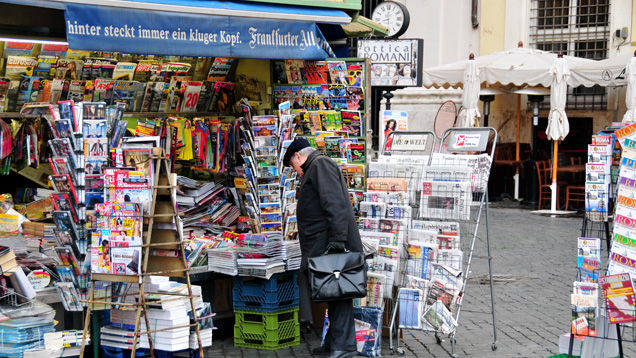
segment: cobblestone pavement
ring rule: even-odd
[[[572,284],[576,276],[576,239],[581,233],[582,217],[551,217],[532,214],[526,209],[493,206],[490,210],[490,231],[493,265],[498,349],[493,351],[493,330],[489,287],[471,279],[467,287],[456,338],[456,353],[461,357],[548,357],[558,354],[558,337],[569,329],[571,311],[569,302]],[[311,348],[319,346],[318,333],[303,332],[299,346],[271,352],[234,347],[231,332],[217,332],[208,356],[255,357],[311,357]],[[449,337],[442,337],[442,344],[437,344],[434,336],[420,331],[404,331],[401,345],[406,351],[405,356],[426,357],[451,357],[451,344]],[[478,278],[487,276],[487,260],[474,258],[472,276]],[[485,231],[483,223],[475,247],[475,255],[486,255]],[[624,342],[625,357],[636,357],[636,343]],[[384,337],[382,345],[382,355],[390,355],[388,338]]]

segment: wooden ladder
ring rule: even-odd
[[[144,216],[144,226],[146,230],[142,247],[142,263],[140,273],[136,275],[131,275],[92,273],[92,281],[102,281],[139,283],[139,293],[94,298],[94,284],[91,284],[88,300],[82,301],[89,303],[86,313],[80,354],[80,358],[84,357],[86,339],[89,332],[91,312],[93,304],[103,304],[136,307],[135,327],[131,357],[135,357],[138,339],[144,334],[148,336],[151,357],[154,357],[152,334],[158,332],[188,327],[195,327],[200,356],[204,357],[199,330],[198,317],[194,302],[194,298],[186,261],[185,249],[183,244],[176,206],[176,195],[177,181],[176,174],[170,174],[169,158],[165,154],[162,148],[153,148],[152,160],[155,164],[154,182],[152,186],[152,195],[149,214]],[[175,327],[154,330],[150,330],[146,299],[146,294],[156,294],[168,296],[180,296],[151,302],[154,304],[188,298],[191,306],[194,323]],[[185,278],[189,294],[146,292],[145,288],[146,280],[151,275]],[[179,257],[150,256],[150,249],[159,247],[166,250],[179,250]],[[138,303],[123,303],[111,301],[115,298],[121,298],[132,295],[138,295]],[[171,229],[153,229],[154,223],[172,223]],[[145,320],[146,332],[140,332],[140,322],[142,315]],[[94,336],[93,344],[98,344],[98,337]]]

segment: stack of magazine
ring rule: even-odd
[[[68,331],[63,331],[47,333],[44,334],[44,350],[36,350],[24,352],[24,358],[60,357],[74,357],[79,356],[83,335],[83,331],[79,330],[72,330]],[[86,336],[86,340],[87,344],[90,344],[90,336]]]
[[[25,351],[44,348],[44,342],[43,338],[45,334],[55,331],[53,319],[49,319],[36,317],[29,317],[25,318],[19,318],[6,321],[0,323],[0,335],[2,338],[2,345],[0,345],[0,356],[9,357],[21,357]]]
[[[608,213],[609,199],[613,192],[610,188],[612,184],[611,180],[612,164],[612,137],[609,135],[594,135],[592,138],[592,144],[588,145],[588,158],[586,166],[585,190],[586,194],[585,207],[587,218],[592,221],[608,221]]]

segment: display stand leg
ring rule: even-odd
[[[492,263],[492,257],[490,245],[489,215],[488,189],[486,189],[485,194],[485,208],[486,230],[486,241],[488,261],[490,282],[491,304],[492,313],[493,333],[494,340],[493,338],[492,351],[496,350],[498,345],[497,334],[496,318],[495,309],[494,286],[493,272]]]
[[[611,243],[612,237],[611,239],[610,233],[609,222],[607,221],[604,222],[606,237],[606,243],[608,252],[612,251],[611,250]]]
[[[396,303],[393,308],[393,310],[391,318],[391,322],[389,328],[389,338],[390,350],[392,353],[394,352],[396,347],[393,344],[394,328],[397,334],[396,319],[399,303],[398,305],[400,297],[400,291],[398,288],[397,293],[397,297],[395,301]],[[398,346],[399,344],[399,339],[397,338],[396,339],[398,342]]]
[[[146,325],[146,330],[148,338],[150,353],[151,351],[151,357],[154,357],[154,350],[152,338],[150,331],[151,331],[150,326],[149,320],[147,312],[147,307],[145,299],[145,295],[140,295],[140,301],[141,307],[140,309],[143,313]],[[146,276],[143,276],[142,280],[142,284],[145,290],[145,282]],[[148,246],[144,249],[149,251],[149,250]],[[144,256],[147,258],[149,253]],[[134,354],[133,356],[130,358],[134,358]]]
[[[132,348],[131,357],[135,357],[136,353],[137,346],[137,342],[139,337],[140,328],[141,310],[142,312],[141,307],[138,307],[136,311],[135,322],[135,329],[133,339],[133,344]],[[144,281],[140,284],[139,293],[139,298],[143,297],[144,293]],[[151,353],[151,357],[155,357],[154,356],[152,348],[152,343],[150,343]],[[149,331],[149,327],[147,327],[148,329]]]
[[[622,341],[622,337],[620,327],[621,326],[620,324],[616,324],[617,336],[617,341],[619,352],[619,357],[622,358],[624,357],[623,352]]]
[[[83,358],[85,350],[86,344],[86,339],[89,330],[86,328],[90,327],[90,321],[93,303],[89,303],[87,308],[84,325],[85,328],[82,337],[82,341],[80,351],[80,358]],[[89,291],[89,301],[93,301],[94,293],[94,285],[91,284],[91,287]],[[93,342],[94,346],[97,343]]]
[[[575,337],[576,336],[572,333],[570,333],[569,347],[568,350],[568,358],[570,358],[572,357],[573,345]]]
[[[92,319],[92,335],[93,357],[99,357],[99,336],[100,328],[99,315],[92,314],[91,321]]]

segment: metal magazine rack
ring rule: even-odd
[[[600,284],[598,284],[598,306],[591,310],[583,311],[572,304],[572,322],[576,316],[586,318],[588,328],[584,331],[579,329],[575,331],[574,324],[572,324],[568,349],[568,357],[572,357],[579,350],[585,350],[596,356],[602,357],[604,351],[612,351],[612,357],[624,357],[623,341],[636,342],[636,331],[633,322],[624,324],[610,324],[608,317],[610,309],[604,306]],[[611,242],[609,222],[593,220],[586,216],[583,220],[581,232],[581,238],[600,238],[600,257],[605,258],[609,257]],[[589,267],[584,261],[581,265],[577,265],[577,282],[591,282],[587,277],[595,277],[594,281],[598,282],[598,278],[607,274],[607,269],[602,267]],[[636,316],[636,310],[633,306],[629,311]],[[579,345],[578,349],[574,348],[575,343]],[[602,244],[604,240],[607,245]],[[577,292],[575,288],[572,292]]]
[[[378,219],[379,232],[389,231],[382,226],[398,225],[397,234],[391,247],[390,237],[378,237],[378,255],[369,271],[370,278],[377,272],[395,275],[385,281],[385,311],[391,311],[389,327],[391,352],[405,353],[394,341],[401,329],[426,331],[434,334],[438,344],[442,342],[440,335],[448,335],[451,341],[452,353],[455,357],[455,337],[468,281],[473,275],[472,258],[485,258],[488,262],[488,277],[490,285],[489,313],[481,306],[481,312],[492,315],[494,341],[491,349],[497,350],[497,335],[488,221],[487,186],[498,133],[492,128],[451,128],[444,132],[441,142],[437,144],[433,132],[394,132],[386,138],[392,142],[377,163],[369,163],[366,197],[377,191],[399,188],[405,189],[402,199],[397,191],[388,191],[388,204],[367,210],[361,205],[361,234],[375,225],[374,219],[364,217],[375,212],[386,212],[386,219]],[[482,216],[485,216],[485,240],[477,240]],[[400,204],[411,207],[398,217],[395,210],[403,207],[393,203],[401,200]],[[476,255],[477,243],[485,243],[486,255]],[[479,279],[470,281],[479,284]]]

